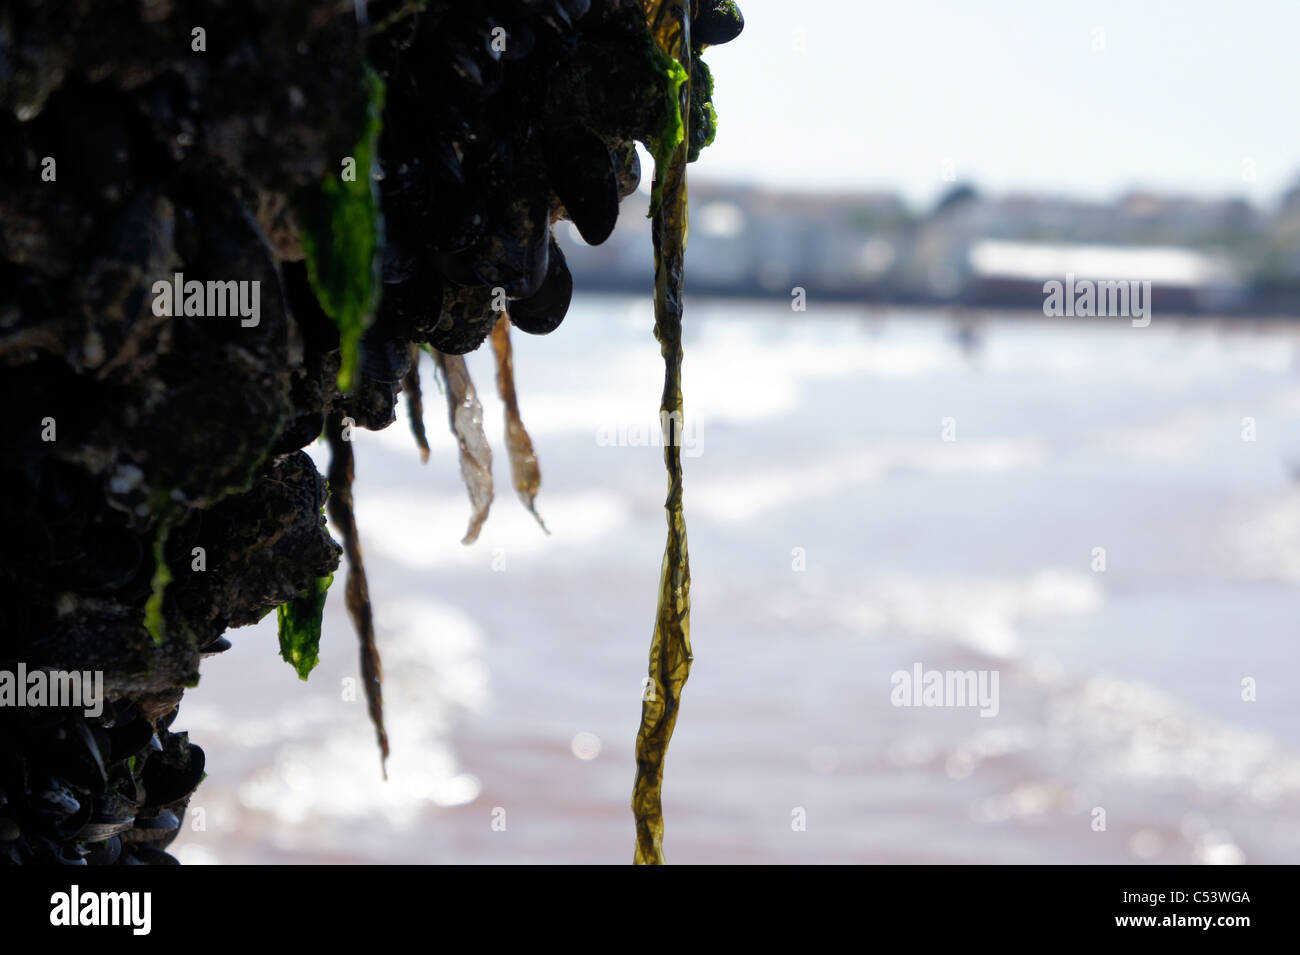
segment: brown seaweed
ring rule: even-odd
[[[376,645],[372,609],[353,504],[354,456],[349,432],[345,432],[343,419],[335,414],[327,431],[331,455],[328,477],[330,491],[328,501],[329,516],[342,536],[348,568],[345,590],[345,603],[360,640],[360,667],[370,716],[381,752],[381,768],[386,779],[386,760],[389,755],[389,745],[383,717],[382,672],[380,657]]]
[[[410,427],[420,453],[421,463],[427,463],[430,453],[423,417],[423,406],[421,385],[418,366],[420,353],[418,345],[410,344],[411,360],[410,366],[402,381],[402,389],[405,394]]]
[[[494,494],[491,472],[491,450],[483,431],[482,407],[471,379],[463,356],[442,354],[435,349],[431,349],[437,367],[444,380],[450,428],[459,443],[461,472],[473,509],[462,543],[468,545],[475,541],[488,514]]]
[[[491,339],[497,366],[497,388],[505,409],[505,439],[508,451],[512,479],[516,492],[524,506],[533,516],[544,531],[550,533],[534,505],[541,479],[539,462],[529,435],[522,423],[514,381],[513,362],[508,320],[504,314],[492,332]]]
[[[666,365],[660,415],[665,427],[664,458],[668,475],[667,514],[668,534],[661,572],[656,620],[649,657],[650,692],[644,693],[641,720],[636,746],[637,768],[632,801],[638,837],[633,861],[637,864],[663,864],[662,774],[666,754],[693,657],[689,633],[690,581],[686,531],[682,502],[682,473],[680,437],[683,404],[681,386],[684,255],[687,231],[686,163],[689,139],[688,130],[680,128],[666,163],[662,161],[670,143],[660,140],[663,152],[656,156],[652,233],[655,253],[655,332]],[[688,7],[663,0],[646,0],[647,20],[658,48],[677,63],[685,74],[678,86],[680,126],[689,123],[691,43]]]

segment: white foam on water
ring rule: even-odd
[[[1300,408],[1290,331],[1266,335],[1159,324],[1147,329],[1050,326],[1027,320],[984,322],[984,347],[967,359],[933,316],[864,320],[860,309],[820,306],[803,316],[769,302],[696,306],[687,331],[686,411],[700,420],[707,458],[687,466],[687,505],[696,565],[697,677],[674,747],[677,770],[670,824],[679,861],[857,860],[892,851],[900,861],[1282,861],[1300,845],[1300,775],[1296,754],[1247,719],[1289,726],[1290,700],[1244,712],[1241,730],[1182,707],[1186,676],[1222,656],[1204,635],[1180,645],[1178,660],[1144,671],[1157,687],[1095,673],[1088,653],[1053,653],[1052,631],[1086,631],[1106,607],[1106,638],[1145,652],[1145,618],[1125,612],[1177,585],[1190,610],[1216,612],[1246,576],[1292,584],[1300,577],[1300,504],[1281,465],[1284,433]],[[239,667],[250,688],[234,703],[191,692],[177,724],[209,749],[209,772],[194,805],[207,811],[208,834],[184,832],[176,847],[198,861],[345,860],[493,861],[626,858],[628,720],[638,691],[662,534],[662,462],[646,453],[646,500],[587,475],[583,442],[611,423],[655,425],[662,367],[645,299],[574,303],[592,335],[516,340],[522,416],[536,439],[544,477],[539,507],[555,535],[547,538],[513,497],[489,355],[471,356],[495,459],[497,498],[478,545],[459,545],[469,514],[443,400],[426,376],[425,412],[434,458],[422,468],[403,418],[380,434],[358,432],[357,514],[371,570],[393,756],[383,784],[364,700],[338,701],[338,678],[355,674],[356,652],[337,582],[328,605],[322,667],[292,700],[269,692],[264,667],[298,683],[275,654],[273,617],[211,666]],[[1170,580],[1092,574],[1056,549],[1058,524],[1020,524],[995,561],[957,507],[930,514],[904,482],[944,474],[956,494],[978,486],[1003,508],[1023,492],[1034,513],[1120,496],[1152,514],[1142,533],[1176,539],[1190,513],[1159,506],[1163,493],[1223,503],[1224,558]],[[897,720],[884,691],[872,697],[853,666],[899,666],[894,659],[999,670],[1002,709],[994,720],[966,711],[912,711],[901,724],[853,718],[875,706]],[[808,573],[788,575],[788,546],[770,548],[769,517],[801,518],[809,501],[856,507],[855,488],[885,485],[906,513],[848,512],[895,536],[854,547],[809,548]],[[855,403],[890,395],[935,394],[983,416],[954,443],[871,434],[852,444]],[[531,562],[547,604],[502,607],[490,565],[495,547]],[[488,807],[500,801],[535,813],[505,840],[488,828]],[[489,631],[524,621],[506,660],[484,655]],[[1243,415],[1259,418],[1260,441],[1223,460]],[[626,534],[654,522],[649,558],[634,570]],[[560,452],[586,487],[547,485],[548,463]],[[599,625],[589,634],[555,611],[572,594]],[[787,805],[806,805],[815,823],[792,850]],[[711,453],[713,424],[727,423],[737,458]],[[1086,814],[1100,801],[1110,809],[1111,836],[1092,834]],[[600,734],[597,759],[574,758],[575,733]],[[799,435],[805,460],[770,439],[773,430]],[[881,573],[899,539],[907,543],[897,573]],[[837,407],[812,399],[814,386],[830,381]],[[476,747],[472,767],[454,749],[463,735]],[[1227,437],[1197,420],[1220,409]],[[493,703],[492,688],[508,687],[522,699]],[[560,729],[538,733],[538,706]],[[575,779],[600,780],[585,797],[573,789]],[[474,619],[424,594],[462,603]],[[871,418],[889,432],[889,406]],[[1284,599],[1260,611],[1284,614]]]
[[[448,739],[456,714],[480,712],[490,701],[489,673],[482,659],[484,632],[467,614],[426,597],[386,599],[376,627],[384,665],[385,720],[391,748],[387,782],[381,777],[374,734],[366,714],[364,694],[357,683],[350,701],[332,695],[281,706],[268,718],[249,718],[206,704],[185,707],[186,726],[195,734],[262,754],[255,768],[234,787],[207,786],[200,799],[212,830],[267,834],[281,850],[352,853],[372,849],[382,856],[383,842],[357,844],[357,834],[370,831],[390,837],[418,826],[428,813],[473,802],[481,794],[481,782],[461,769]],[[208,861],[221,861],[221,841],[207,840],[195,849]],[[385,824],[376,828],[372,820],[381,816]],[[341,600],[328,609],[342,612]]]
[[[1254,579],[1300,583],[1300,490],[1288,489],[1279,497],[1273,497],[1263,502],[1236,527],[1234,538],[1237,563],[1245,574]]]
[[[471,509],[466,497],[399,491],[356,502],[356,510],[363,543],[368,552],[411,569],[482,569],[490,566],[495,554],[515,557],[540,554],[557,555],[572,547],[590,544],[612,534],[630,520],[626,502],[612,492],[600,490],[547,494],[535,502],[552,534],[548,537],[507,486],[498,490],[488,518],[476,543],[465,547],[460,544]]]
[[[873,482],[895,472],[989,474],[1011,472],[1038,466],[1044,459],[1043,447],[1036,441],[1014,439],[996,440],[967,439],[949,443],[932,440],[874,442],[873,450],[811,459],[784,466],[691,481],[690,496],[692,514],[724,523],[746,523],[772,510],[839,494],[856,485]]]
[[[1093,780],[1121,779],[1158,790],[1163,783],[1181,783],[1195,788],[1200,794],[1249,800],[1262,808],[1284,798],[1293,802],[1300,798],[1300,760],[1265,733],[1228,726],[1190,710],[1164,691],[1143,683],[1097,675],[1086,680],[1072,690],[1054,695],[1047,703],[1047,744]]]

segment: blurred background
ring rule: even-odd
[[[1294,863],[1300,860],[1300,696],[1294,691],[1300,552],[1300,138],[1287,119],[1300,7],[1287,2],[896,4],[749,1],[743,37],[712,52],[719,139],[693,168],[685,346],[685,465],[696,660],[665,769],[666,854],[672,862]],[[565,246],[578,291],[566,322],[548,338],[514,334],[520,407],[541,459],[543,533],[512,495],[490,352],[469,356],[494,451],[497,499],[478,543],[460,545],[469,511],[443,403],[424,364],[431,461],[422,467],[404,419],[380,434],[357,432],[357,509],[377,619],[392,755],[385,783],[357,681],[356,643],[336,586],[327,605],[320,665],[306,684],[277,659],[274,620],[229,634],[235,648],[207,661],[176,722],[206,748],[210,768],[173,850],[184,862],[630,862],[633,753],[665,531],[658,405],[663,367],[653,335],[647,156],[642,191],[626,201],[616,234],[601,247]],[[1044,317],[1042,284],[1064,275],[1152,282],[1152,320]],[[999,674],[999,710],[894,707],[891,674],[916,666]]]

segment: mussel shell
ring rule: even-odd
[[[78,716],[74,716],[67,724],[71,730],[63,740],[46,749],[44,756],[56,762],[60,776],[73,787],[93,793],[102,792],[108,780],[101,749],[101,742],[85,721]],[[107,749],[108,740],[106,736],[102,741]]]
[[[733,0],[700,0],[698,12],[691,22],[691,39],[694,44],[703,45],[715,45],[729,42],[739,36],[744,26],[743,16]]]
[[[537,293],[528,298],[510,302],[508,313],[510,320],[520,330],[530,334],[548,334],[558,328],[567,313],[572,296],[573,282],[561,249],[552,237],[549,256],[550,265],[546,279]]]
[[[87,796],[82,802],[77,811],[57,821],[54,825],[54,831],[60,839],[69,839],[78,835],[90,821],[93,811],[93,803]]]
[[[122,841],[115,833],[107,837],[101,836],[97,839],[86,837],[83,830],[83,841],[94,843],[87,847],[89,851],[85,857],[85,862],[89,865],[111,865],[117,862],[122,852]]]
[[[625,141],[617,146],[613,151],[613,159],[618,181],[618,194],[621,201],[636,192],[640,184],[642,175],[640,160],[634,141]]]
[[[137,716],[134,720],[120,721],[110,729],[110,760],[117,761],[124,760],[137,753],[148,743],[154,732],[152,724],[142,716]]]
[[[564,207],[566,215],[576,226],[584,241],[591,245],[600,245],[610,236],[617,221],[620,197],[619,176],[609,149],[602,138],[587,128],[574,124],[550,133],[542,140],[549,183]]]
[[[411,357],[408,345],[413,324],[410,316],[393,307],[385,309],[381,306],[375,320],[361,337],[361,367],[364,374],[375,381],[393,383],[401,380],[409,369]]]
[[[382,430],[392,424],[396,419],[396,400],[393,384],[386,382],[379,382],[363,374],[360,378],[360,382],[354,392],[346,396],[344,406],[346,414],[352,416],[358,425],[367,430],[375,431]]]
[[[101,820],[94,818],[79,831],[78,838],[84,842],[97,842],[112,838],[131,829],[135,823],[134,817],[123,819],[106,818]]]
[[[164,809],[151,816],[138,816],[131,831],[122,835],[123,841],[129,843],[148,843],[167,842],[180,829],[180,818],[169,810]]]
[[[300,449],[312,443],[322,432],[324,425],[324,412],[307,412],[294,418],[288,427],[276,440],[270,452],[273,455],[287,454]]]
[[[509,297],[523,297],[533,294],[544,280],[548,265],[547,237],[550,225],[550,202],[545,169],[528,147],[516,145],[488,151],[474,173],[480,188],[493,197],[488,224],[481,239],[474,245],[468,259],[438,264],[447,276],[461,285],[478,284],[503,288]],[[455,268],[464,268],[465,274],[456,274]]]
[[[207,656],[219,654],[231,649],[232,643],[224,637],[220,637],[200,649],[201,654]]]
[[[445,354],[459,355],[468,353],[478,348],[491,332],[500,315],[491,308],[496,293],[490,288],[479,286],[464,288],[449,287],[444,291],[442,309],[437,323],[421,332],[432,347]]]
[[[74,844],[66,843],[53,849],[53,857],[48,860],[42,860],[47,864],[53,864],[69,866],[84,866],[88,864]]]
[[[443,293],[442,284],[432,269],[425,269],[416,273],[410,280],[384,287],[380,310],[380,318],[390,311],[400,317],[417,336],[420,330],[436,324],[442,309]]]
[[[149,807],[163,806],[177,801],[187,796],[197,787],[203,776],[205,761],[203,750],[198,745],[188,745],[188,757],[183,762],[175,758],[175,750],[168,749],[162,754],[150,757],[146,763],[143,774],[143,783],[145,794],[143,806]]]
[[[79,813],[82,803],[76,797],[70,787],[56,780],[51,779],[45,781],[35,789],[37,812],[42,815],[62,818]]]
[[[487,235],[475,246],[472,274],[478,278],[477,284],[503,288],[508,297],[524,297],[534,294],[540,287],[546,276],[549,263],[548,247],[549,205],[539,192],[533,196],[520,198],[510,205],[504,227]]]

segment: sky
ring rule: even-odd
[[[897,191],[916,206],[925,207],[959,180],[992,192],[1027,191],[1106,200],[1133,188],[1210,197],[1241,196],[1269,206],[1300,177],[1300,0],[893,0],[739,0],[747,25],[737,41],[709,49],[705,57],[714,73],[719,137],[691,170],[695,177],[808,189],[864,188]]]

